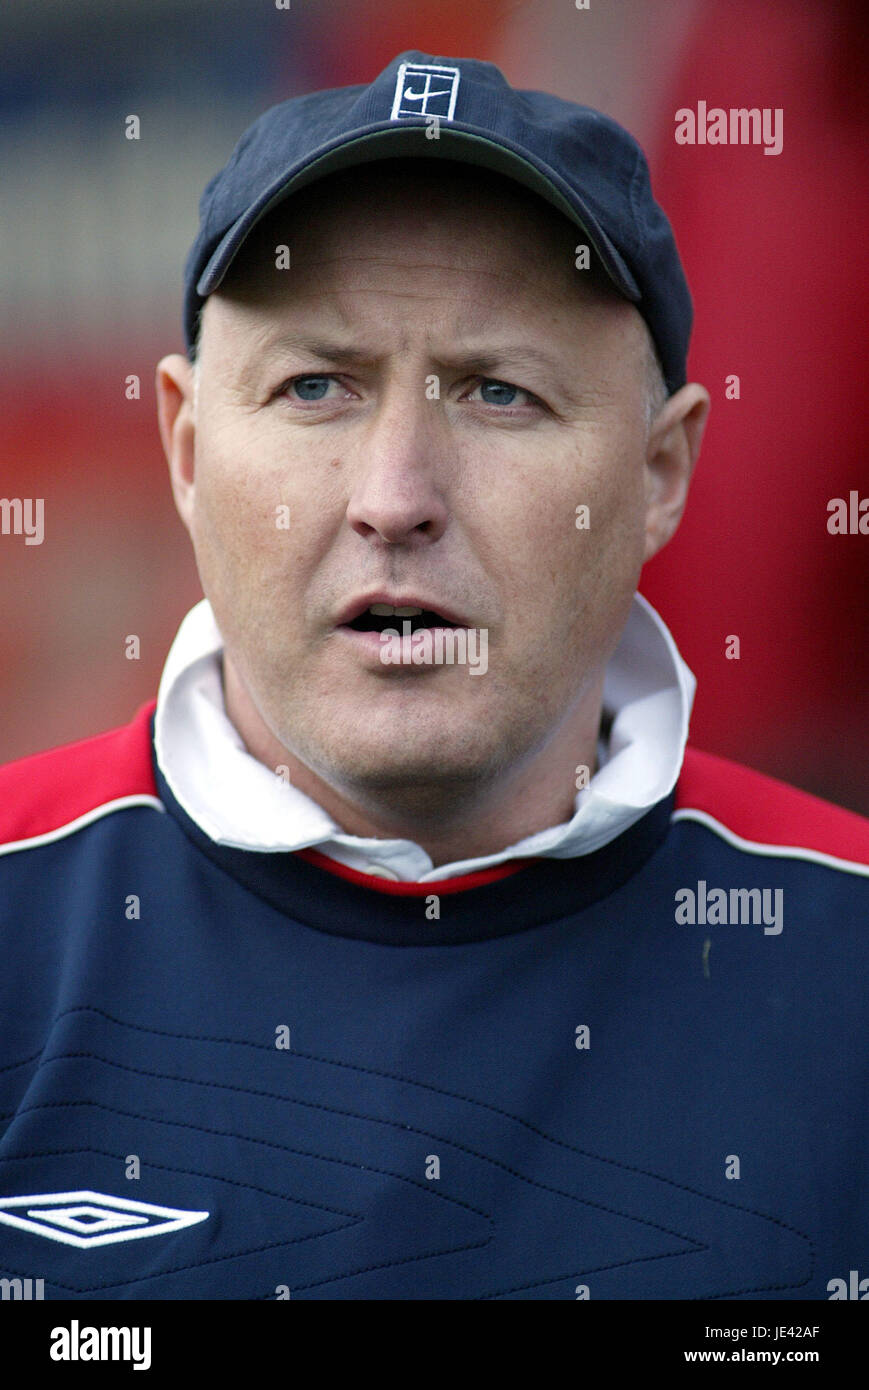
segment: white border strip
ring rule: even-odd
[[[699,822],[737,848],[749,853],[782,858],[796,858],[869,878],[869,865],[842,859],[820,852],[796,846],[778,846],[744,839],[707,813],[694,808],[682,808],[672,813],[671,822],[685,819]]]
[[[72,834],[101,818],[116,811],[135,806],[149,806],[165,813],[165,807],[159,799],[148,794],[142,794],[119,798],[101,805],[52,831],[25,839],[0,845],[0,855],[47,844]]]

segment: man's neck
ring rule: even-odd
[[[250,754],[270,769],[286,766],[291,784],[316,803],[340,826],[342,832],[355,837],[409,840],[424,849],[436,867],[498,853],[536,833],[569,821],[573,815],[580,766],[587,769],[586,780],[597,770],[597,746],[602,727],[602,679],[570,720],[520,765],[499,774],[496,783],[460,787],[417,783],[384,795],[381,788],[372,796],[328,782],[279,741],[265,723],[233,667],[224,661],[223,680],[226,712]]]

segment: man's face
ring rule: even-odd
[[[631,305],[593,288],[574,260],[581,233],[539,200],[494,178],[439,164],[414,173],[386,164],[330,179],[289,201],[252,239],[240,267],[204,309],[191,484],[179,502],[233,670],[272,736],[331,786],[363,799],[424,786],[481,786],[520,770],[558,734],[564,738],[594,695],[624,624],[645,553],[645,326]],[[372,596],[441,612],[488,635],[488,670],[475,677],[467,665],[383,664],[379,638],[355,631],[344,619]],[[289,247],[289,269],[275,266],[278,244]],[[588,527],[577,527],[577,507],[588,507]]]

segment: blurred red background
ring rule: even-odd
[[[0,535],[0,759],[5,760],[123,723],[153,693],[178,622],[201,593],[184,531],[173,510],[156,424],[152,373],[162,353],[181,349],[181,266],[195,231],[198,194],[251,120],[270,103],[312,88],[368,80],[402,48],[495,61],[515,85],[541,87],[607,111],[634,131],[649,155],[655,190],[673,222],[696,304],[690,375],[711,390],[713,411],[686,518],[675,541],[645,570],[641,587],[665,618],[699,680],[691,740],[869,814],[866,689],[869,682],[869,537],[828,534],[828,499],[869,492],[859,413],[867,351],[867,279],[861,245],[869,204],[864,101],[867,40],[858,5],[842,0],[821,7],[806,0],[626,0],[581,11],[564,0],[313,1],[281,12],[230,0],[155,0],[151,6],[46,4],[37,16],[22,0],[9,0],[0,19],[5,63],[0,91],[4,199],[2,381],[4,436],[1,496],[45,498],[45,540],[40,547]],[[677,146],[673,138],[675,110],[707,105],[783,108],[784,146],[779,156],[751,146]],[[124,140],[124,120],[132,111],[141,117],[141,141]],[[740,375],[740,400],[725,400],[725,376]],[[141,638],[140,660],[124,657],[129,634]],[[725,641],[740,636],[740,660],[725,659]],[[129,377],[140,379],[140,399],[126,398]]]

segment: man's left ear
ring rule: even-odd
[[[186,356],[176,353],[163,357],[157,366],[155,380],[160,434],[169,467],[171,484],[176,507],[183,522],[189,532],[192,518],[195,481],[194,371]]]
[[[668,398],[653,422],[647,446],[645,470],[646,500],[646,538],[644,562],[649,560],[669,541],[679,525],[684,510],[693,469],[697,459],[711,403],[708,391],[698,383],[688,383]]]

